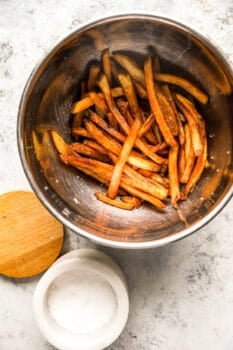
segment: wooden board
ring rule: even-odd
[[[48,268],[58,256],[61,250],[63,242],[63,226],[45,209],[37,198],[34,193],[26,191],[15,191],[4,194],[0,196],[0,274],[18,278],[29,277],[40,273]]]

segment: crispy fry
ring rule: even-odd
[[[132,196],[128,196],[124,195],[126,196],[121,196],[121,200],[124,202],[128,203],[132,203],[133,204],[135,208],[139,208],[141,205],[141,200],[139,198]]]
[[[108,153],[105,148],[100,145],[100,144],[93,140],[86,139],[83,141],[83,145],[84,144],[95,150],[97,150],[99,153],[104,154],[108,154]]]
[[[105,203],[118,208],[122,209],[131,210],[135,208],[135,203],[131,202],[127,202],[121,201],[114,199],[112,199],[105,195],[101,192],[96,192],[95,194],[98,200],[99,200]]]
[[[133,83],[136,91],[138,95],[139,96],[143,99],[148,99],[148,97],[147,92],[145,88],[141,83],[134,79],[133,78]]]
[[[184,147],[185,147],[185,165],[182,175],[181,173],[180,182],[183,183],[187,183],[193,168],[195,161],[195,156],[192,144],[191,137],[191,131],[188,124],[185,124],[184,128],[185,134],[185,139],[186,139]]]
[[[74,103],[72,107],[71,112],[73,114],[75,114],[82,111],[87,109],[92,106],[94,105],[93,101],[90,97],[89,95],[82,98],[82,99]],[[111,90],[111,94],[114,98],[117,97],[123,96],[123,91],[121,87],[116,87]],[[104,97],[103,94],[99,93],[98,94],[99,96],[103,98]]]
[[[184,102],[182,96],[178,94],[176,94],[177,101],[176,102],[179,108],[182,112],[188,123],[190,128],[191,131],[192,129],[191,135],[192,143],[195,156],[198,156],[202,154],[203,148],[203,147],[200,134],[199,127],[197,120],[193,115],[186,107],[184,104]]]
[[[61,156],[61,160],[65,163],[77,168],[78,169],[87,173],[88,172],[93,175],[94,178],[100,178],[102,182],[106,184],[110,182],[111,176],[113,170],[113,166],[96,160],[80,157],[82,156],[73,156],[65,155]],[[134,180],[127,177],[123,174],[121,181],[120,186],[129,193],[135,196],[147,201],[152,204],[156,207],[161,209],[165,208],[165,204],[159,199],[150,194],[140,190],[134,187]]]
[[[82,127],[78,128],[72,128],[71,131],[74,138],[77,137],[83,136],[84,137],[89,138],[93,138],[91,134],[84,128],[80,128]]]
[[[93,64],[90,66],[89,73],[88,81],[87,85],[88,89],[89,92],[93,90],[93,89],[96,85],[97,78],[100,72],[100,65],[98,64]]]
[[[149,130],[154,122],[154,115],[152,114],[150,114],[148,118],[147,118],[143,124],[139,133],[138,136],[140,138]]]
[[[95,124],[90,121],[86,121],[85,124],[87,129],[96,141],[101,140],[101,145],[111,152],[118,156],[120,153],[121,149],[121,145],[115,140],[111,138],[102,132]],[[160,167],[157,163],[154,163],[149,160],[143,158],[138,156],[134,154],[129,154],[128,160],[129,164],[130,164],[138,168],[141,168],[153,171],[159,171]]]
[[[102,111],[103,111],[104,114],[107,114],[108,112],[109,111],[107,106],[105,100],[96,93],[97,92],[92,91],[88,93],[90,94],[89,95],[94,104]]]
[[[133,147],[138,133],[141,126],[140,120],[136,119],[135,119],[131,129],[126,139],[122,148],[118,159],[115,165],[112,175],[111,181],[108,189],[107,196],[113,199],[116,197],[120,183],[121,177],[123,170],[123,168],[128,159],[128,158]]]
[[[208,102],[208,96],[189,81],[183,78],[175,76],[175,75],[160,73],[155,73],[154,76],[157,81],[159,81],[171,84],[176,85],[182,88],[188,92],[197,99],[200,103],[205,104]]]
[[[109,49],[108,48],[104,50],[102,54],[102,62],[104,74],[105,74],[107,78],[110,85],[112,84],[112,80],[111,65]]]
[[[160,106],[156,92],[153,78],[152,63],[150,55],[145,62],[145,74],[147,90],[149,102],[153,113],[166,143],[173,147],[177,144],[168,126],[161,109]]]
[[[141,113],[136,96],[133,83],[131,78],[128,74],[124,74],[120,73],[119,75],[118,73],[118,79],[123,89],[125,95],[128,101],[131,112],[134,117],[134,118],[138,118],[142,123],[142,118]]]
[[[74,153],[72,149],[55,130],[51,130],[51,133],[52,139],[56,148],[58,152],[58,153],[63,154],[69,155]]]
[[[76,113],[73,117],[72,128],[75,128],[73,129],[81,127],[83,119],[83,112],[80,112]]]
[[[178,162],[178,166],[179,180],[180,180],[184,172],[185,166],[185,151],[184,146],[181,146],[179,149]]]
[[[114,59],[128,72],[133,79],[139,82],[144,86],[145,86],[145,79],[143,70],[140,67],[133,59],[125,55],[119,54],[117,54],[117,53],[113,55]]]
[[[178,122],[176,116],[170,103],[169,102],[169,101],[163,93],[158,91],[158,97],[160,105],[160,107],[165,118],[168,126],[173,136],[177,136],[179,132],[178,126]]]
[[[169,152],[168,169],[168,173],[170,185],[171,202],[174,208],[178,210],[178,206],[177,202],[180,198],[180,191],[179,186],[178,175],[177,162],[179,149],[178,145],[174,147],[171,147]]]
[[[205,124],[203,121],[200,125],[201,139],[202,137],[203,147],[203,152],[197,159],[196,163],[189,179],[185,187],[184,191],[184,195],[187,196],[188,193],[193,190],[194,187],[199,180],[205,167],[206,162],[207,158],[207,141],[205,128]]]
[[[83,155],[105,162],[109,162],[109,157],[101,152],[97,151],[97,150],[90,147],[87,144],[75,142],[70,145],[71,149],[79,154]]]

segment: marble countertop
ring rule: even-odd
[[[116,259],[122,267],[128,279],[130,296],[130,313],[127,325],[119,339],[108,350],[207,350],[233,350],[233,281],[232,276],[233,254],[233,199],[218,216],[196,234],[171,245],[147,251],[124,251],[106,248],[101,248]],[[195,0],[191,1],[177,0],[129,0],[124,2],[108,0],[34,0],[27,1],[17,0],[0,0],[0,106],[1,116],[0,139],[0,194],[13,190],[30,188],[22,169],[17,150],[16,133],[17,111],[21,94],[27,79],[38,60],[66,33],[74,29],[79,25],[95,17],[118,12],[141,10],[158,13],[175,18],[196,29],[212,39],[224,52],[230,63],[233,64],[233,47],[232,43],[233,25],[233,0]],[[39,277],[28,280],[11,279],[0,276],[0,350],[48,350],[52,348],[41,336],[35,323],[32,310],[32,296]],[[63,251],[93,245],[68,231]]]

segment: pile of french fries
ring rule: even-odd
[[[149,202],[159,210],[163,210],[170,202],[177,210],[179,200],[185,200],[200,178],[207,163],[207,143],[205,123],[195,106],[194,101],[205,104],[209,101],[207,95],[189,81],[181,77],[161,72],[159,59],[147,56],[143,68],[129,56],[118,53],[111,55],[108,49],[104,49],[100,63],[91,64],[88,74],[88,79],[81,82],[81,98],[73,104],[71,112],[72,117],[71,132],[74,142],[67,144],[55,130],[51,131],[53,140],[62,162],[76,168],[105,185],[107,189],[105,193],[99,191],[95,193],[98,200],[116,207],[129,210],[140,207],[143,201]]]

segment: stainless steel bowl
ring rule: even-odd
[[[216,215],[233,195],[233,164],[232,160],[233,148],[233,105],[232,90],[233,74],[222,54],[207,40],[195,31],[169,19],[148,15],[130,14],[105,18],[83,26],[61,41],[44,59],[31,75],[23,93],[18,118],[18,145],[23,166],[33,189],[41,201],[54,216],[73,231],[100,244],[124,248],[143,248],[160,246],[183,238],[199,229]],[[188,78],[202,88],[209,96],[209,104],[205,107],[199,106],[207,124],[209,159],[210,167],[206,169],[196,188],[186,201],[180,204],[180,211],[175,210],[170,206],[163,215],[145,203],[140,209],[130,212],[110,207],[96,200],[93,192],[101,186],[77,171],[60,164],[48,132],[51,128],[59,131],[67,141],[71,138],[68,132],[70,107],[77,94],[81,79],[91,61],[100,59],[103,45],[96,37],[96,30],[103,34],[110,51],[123,51],[136,53],[139,61],[152,51],[157,52],[162,62],[163,71],[174,73]],[[180,212],[185,220],[181,220]]]

